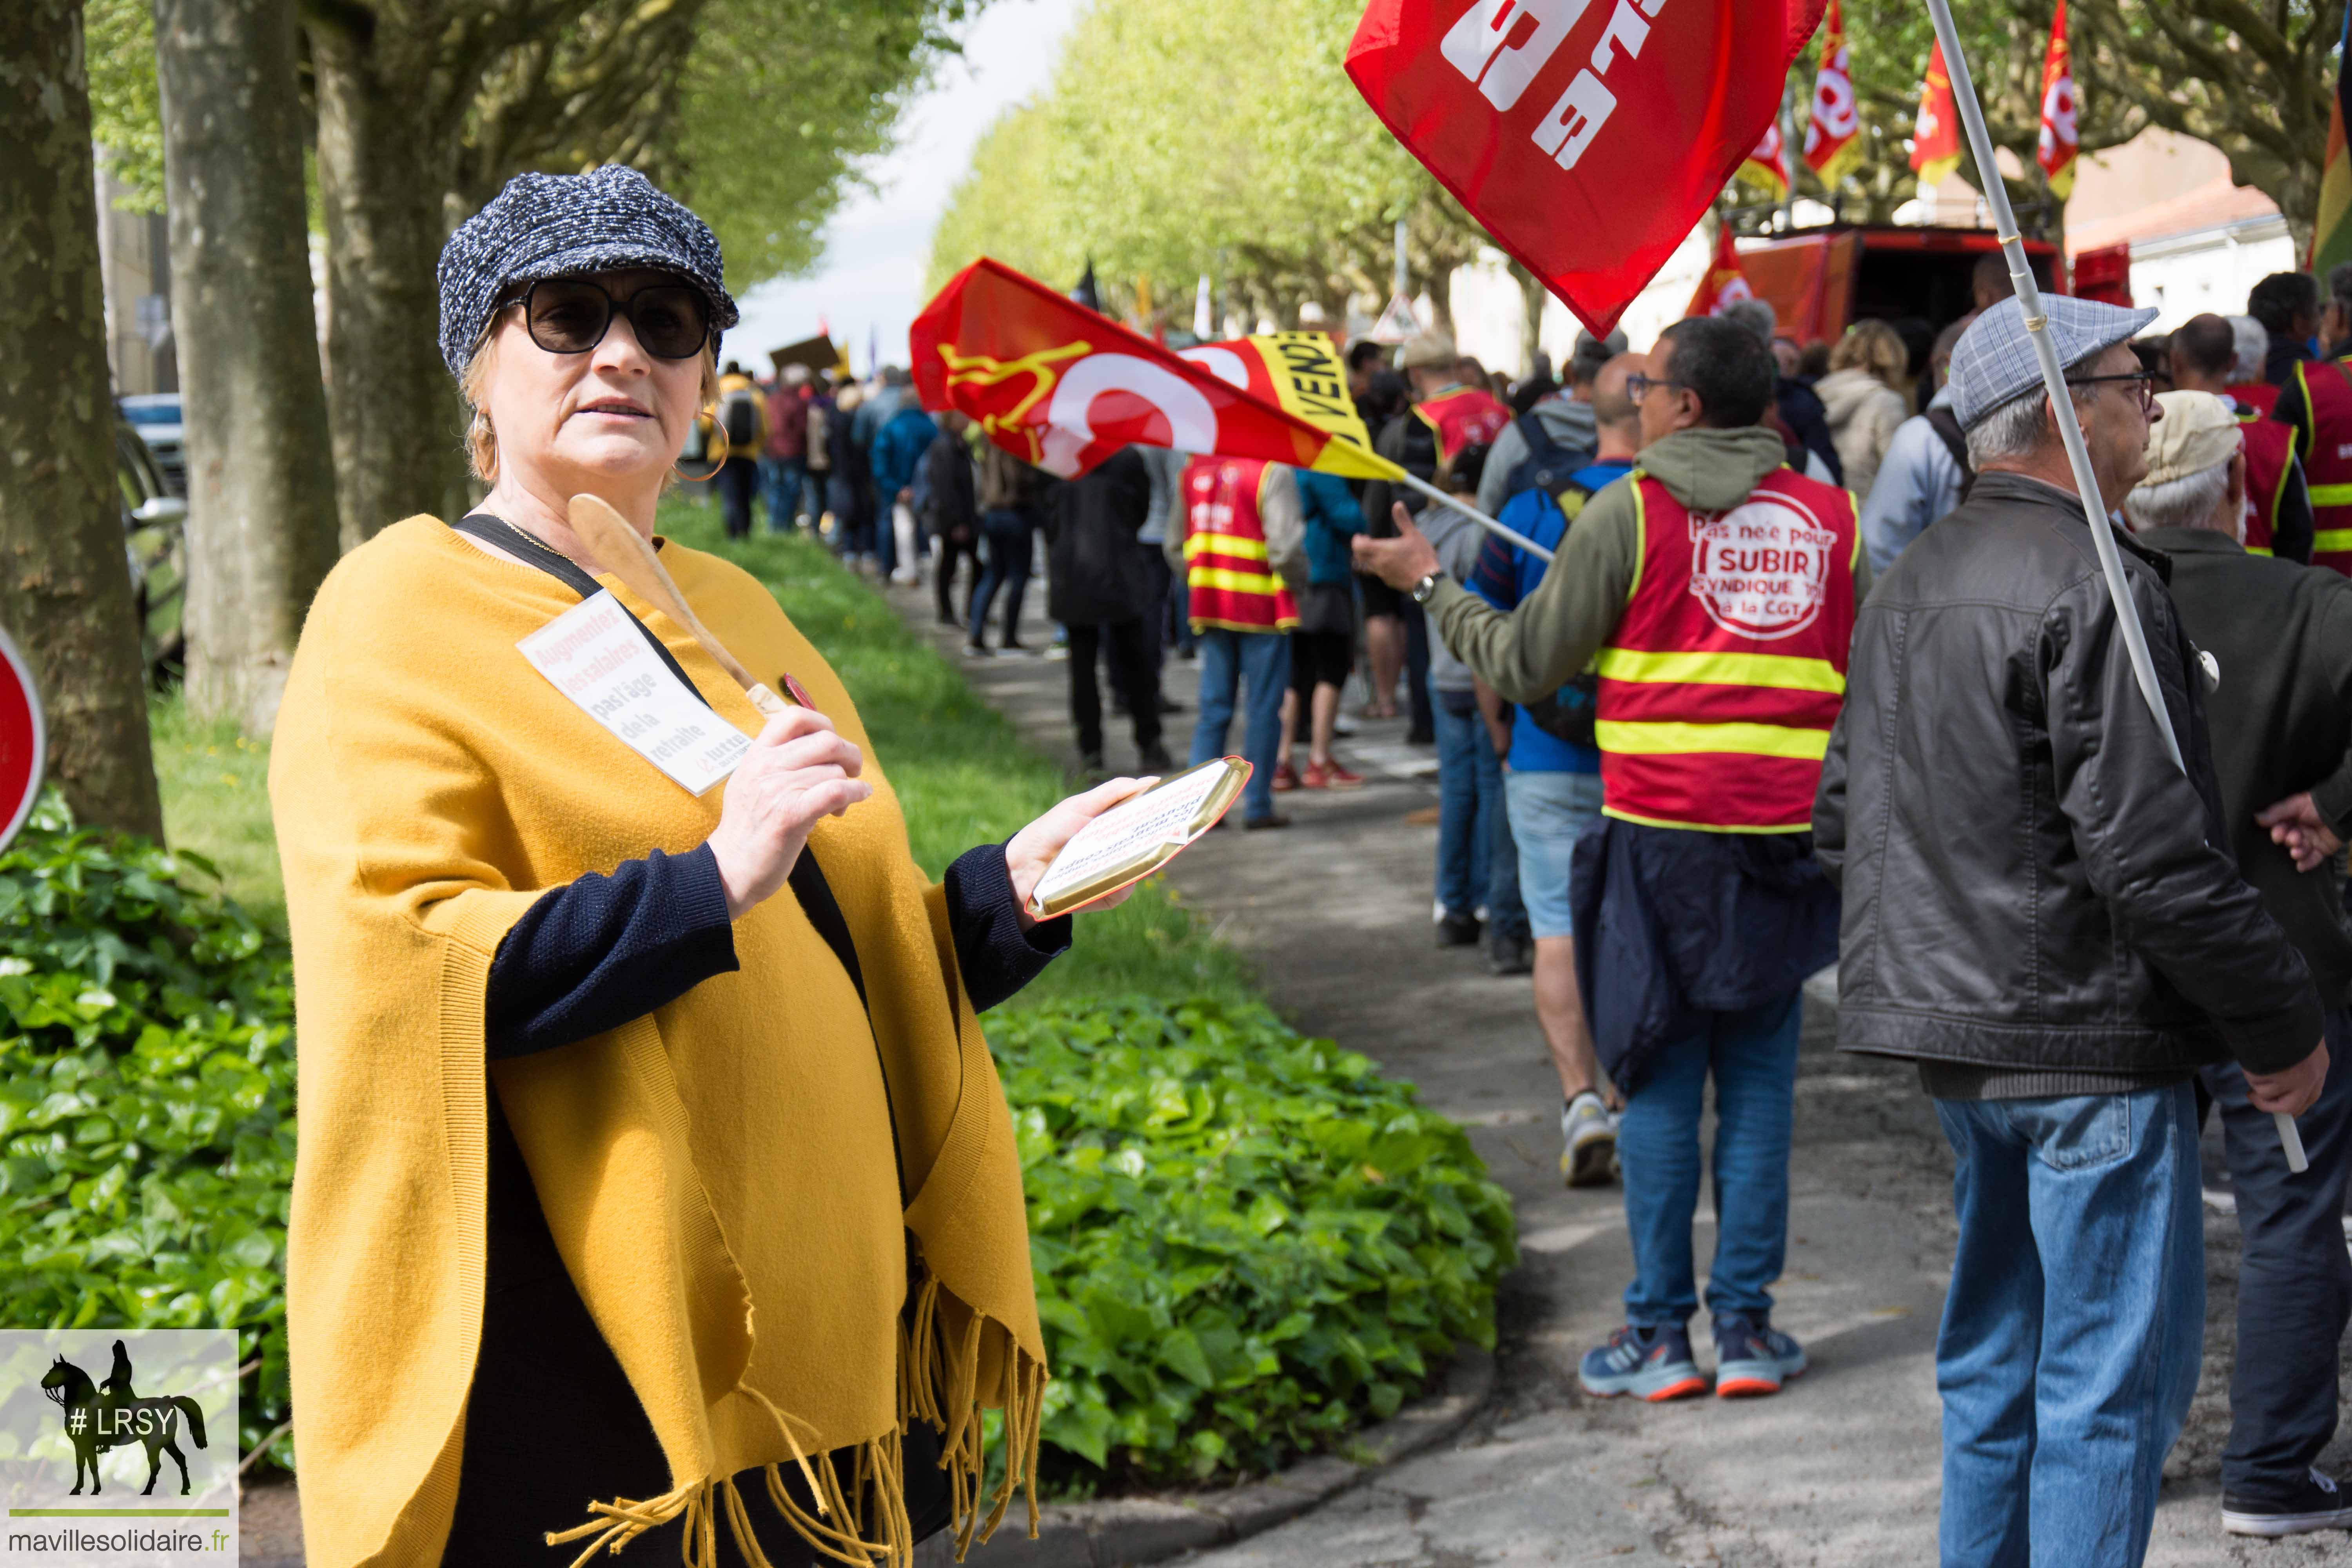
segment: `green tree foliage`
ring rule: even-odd
[[[2121,143],[2152,124],[2210,142],[2230,157],[2236,180],[2256,186],[2277,202],[2300,237],[2315,216],[2343,0],[2069,0],[2069,26],[2082,150],[2086,153]],[[1833,194],[1800,165],[1799,190],[1828,200],[1834,195],[1849,216],[1883,219],[1916,191],[1907,147],[1934,31],[1918,0],[1848,0],[1843,7],[1865,151]],[[1994,142],[2014,154],[2024,177],[2010,184],[2028,226],[2054,226],[2058,211],[2035,164],[2042,67],[2055,0],[1955,0],[1954,12]],[[1818,39],[1791,71],[1801,138],[1819,57]],[[1962,173],[1974,183],[1973,163],[1964,158]]]
[[[1349,291],[1387,292],[1392,222],[1405,218],[1415,277],[1425,281],[1472,258],[1486,236],[1381,126],[1344,74],[1341,59],[1360,9],[1356,0],[1267,0],[1255,5],[1201,5],[1190,0],[1101,0],[1073,32],[1050,90],[1036,103],[1009,111],[983,139],[934,237],[930,271],[935,284],[982,253],[1054,281],[1073,281],[1090,258],[1102,280],[1150,279],[1157,300],[1178,314],[1202,273],[1234,288],[1242,304],[1281,316],[1304,299],[1335,311]]]
[[[127,189],[117,204],[129,210],[153,212],[163,208],[163,170],[152,9],[147,0],[85,0],[84,16],[94,141],[106,151],[110,171]]]
[[[726,252],[730,277],[747,281],[789,273],[809,266],[819,253],[819,233],[857,179],[858,161],[886,150],[902,108],[957,46],[955,30],[979,9],[979,0],[715,0],[698,22],[697,42],[678,80],[678,110],[649,148],[648,168],[656,179],[673,179],[677,192],[711,224]]]
[[[450,156],[449,203],[460,215],[480,205],[511,174],[530,168],[565,173],[608,161],[644,166],[712,224],[740,279],[756,280],[805,268],[817,257],[819,232],[856,181],[858,162],[885,151],[899,112],[945,56],[982,0],[548,0],[530,8],[470,0],[434,8],[434,33],[453,53],[432,68],[472,81]],[[123,205],[161,211],[163,171],[150,0],[85,0],[95,137],[128,193]],[[373,6],[349,0],[324,8],[343,19],[363,12],[368,25],[399,25],[404,5]]]

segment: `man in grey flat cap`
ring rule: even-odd
[[[1937,1352],[1944,1443],[1940,1537],[1944,1568],[2014,1563],[2137,1565],[2145,1555],[2165,1455],[2180,1429],[2198,1378],[2205,1313],[2194,1075],[2206,1064],[2234,1058],[2259,1111],[2306,1110],[2327,1076],[2320,1004],[2305,963],[2233,862],[2200,695],[2203,673],[2165,586],[2166,558],[2121,537],[2124,571],[2188,772],[2173,765],[2135,676],[2018,300],[1987,310],[1954,347],[1954,407],[1979,477],[1969,499],[1898,557],[1857,617],[1844,704],[1830,740],[1813,816],[1817,852],[1843,889],[1839,1028],[1842,1049],[1915,1060],[1957,1158],[1954,1194],[1959,1235]],[[2104,502],[2116,505],[2142,477],[2155,404],[2128,341],[2155,313],[2048,296],[2042,301]]]

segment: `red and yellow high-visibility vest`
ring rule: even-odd
[[[2224,386],[2225,394],[2233,400],[2240,409],[2251,411],[2258,416],[2270,416],[2278,400],[2282,387],[2260,382],[2250,384],[2233,384]]]
[[[2297,363],[2294,372],[2303,390],[2310,435],[2309,448],[2301,454],[2314,521],[2313,566],[2324,565],[2352,577],[2352,376],[2343,360]]]
[[[1270,566],[1261,511],[1261,496],[1274,464],[1265,459],[1195,456],[1189,458],[1181,481],[1186,517],[1184,542],[1191,623],[1196,630],[1213,627],[1251,632],[1289,631],[1298,624],[1292,594]]]
[[[2242,408],[2239,413],[2245,468],[2243,547],[2251,553],[2273,554],[2279,506],[2292,471],[2294,432],[2287,425]]]
[[[1723,513],[1692,513],[1660,481],[1634,470],[1641,547],[1635,581],[1621,620],[1594,661],[1599,680],[1597,732],[1607,815],[1648,825],[1726,833],[1809,832],[1822,756],[1843,699],[1855,613],[1854,570],[1861,542],[1851,494],[1782,468],[1764,478],[1743,503]]]
[[[1510,411],[1482,389],[1463,384],[1442,392],[1412,406],[1414,414],[1431,426],[1435,436],[1441,465],[1449,465],[1464,447],[1473,444],[1491,445],[1512,419]]]

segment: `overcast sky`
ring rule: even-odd
[[[877,333],[884,363],[906,363],[908,327],[925,301],[922,288],[931,233],[981,135],[1005,108],[1031,98],[1047,85],[1066,36],[1087,0],[994,0],[969,33],[962,58],[945,64],[929,91],[911,104],[900,125],[898,148],[871,168],[876,191],[852,194],[827,229],[825,252],[810,277],[759,284],[740,294],[741,323],[726,336],[725,353],[765,367],[765,351],[815,334],[822,318],[838,342],[846,339],[858,371],[868,371],[869,332]]]

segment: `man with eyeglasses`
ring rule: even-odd
[[[1821,860],[1843,889],[1839,1023],[1842,1049],[1914,1060],[1954,1152],[1958,1246],[1937,1349],[1944,1426],[1940,1538],[1945,1568],[2027,1562],[2113,1568],[2143,1561],[2166,1454],[2182,1426],[2198,1378],[2206,1315],[2195,1079],[2200,1068],[2234,1058],[2257,1111],[2307,1110],[2327,1075],[2320,1002],[2305,965],[2233,861],[2202,708],[2210,678],[2166,589],[2167,558],[2119,536],[2126,580],[2188,772],[2174,765],[2134,675],[2087,520],[2018,300],[1986,310],[1954,347],[1952,403],[1978,476],[1968,500],[1902,552],[1863,607],[1812,821]],[[2154,397],[2128,341],[2157,313],[2048,295],[2042,300],[2104,506],[2117,506],[2146,474]]]
[[[1713,1393],[1723,1399],[1775,1394],[1807,1365],[1802,1346],[1771,1322],[1771,1286],[1784,1269],[1789,1215],[1789,1167],[1803,979],[1834,956],[1838,900],[1812,858],[1812,797],[1838,699],[1855,610],[1868,585],[1851,496],[1790,470],[1780,435],[1760,424],[1774,396],[1775,365],[1764,340],[1735,321],[1700,316],[1672,324],[1624,386],[1640,416],[1638,465],[1584,501],[1540,582],[1506,614],[1447,580],[1431,546],[1398,509],[1399,539],[1357,541],[1358,563],[1424,604],[1448,648],[1506,700],[1540,702],[1590,666],[1595,674],[1601,819],[1576,839],[1566,890],[1576,974],[1601,1065],[1626,1100],[1616,1137],[1634,1267],[1622,1327],[1581,1359],[1579,1382],[1589,1394],[1663,1402],[1708,1391],[1687,1331],[1699,1303],[1692,1232],[1701,1178],[1699,1138],[1706,1084],[1714,1080],[1717,1118],[1712,1156],[1717,1236],[1705,1295],[1716,1345]]]

